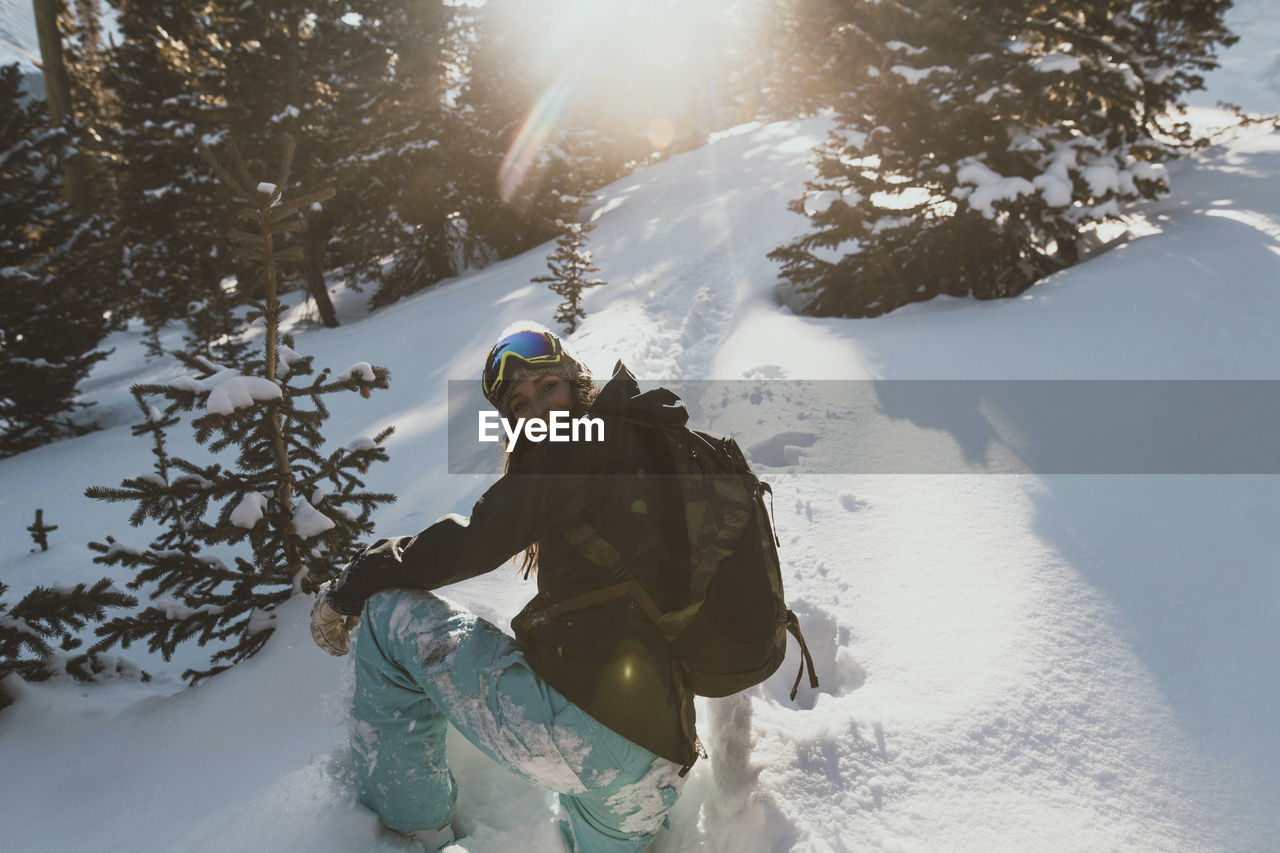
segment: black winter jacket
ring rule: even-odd
[[[448,515],[416,535],[378,541],[350,564],[329,592],[329,603],[340,613],[357,614],[370,594],[389,588],[434,589],[492,571],[536,541],[539,551],[536,597],[511,621],[514,634],[537,675],[597,720],[662,757],[687,765],[693,762],[693,698],[676,685],[670,647],[657,629],[629,597],[546,620],[540,611],[548,605],[617,583],[615,576],[579,555],[564,534],[585,520],[621,552],[631,574],[641,581],[661,609],[676,609],[688,587],[688,548],[682,501],[664,437],[644,424],[685,424],[688,412],[677,396],[664,388],[641,393],[633,377],[620,362],[586,415],[604,420],[603,442],[544,442],[532,449],[525,463],[509,471],[477,501],[468,520]]]

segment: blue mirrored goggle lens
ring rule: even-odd
[[[508,336],[498,343],[490,352],[483,375],[483,390],[486,396],[492,395],[502,378],[504,365],[510,356],[526,361],[541,360],[545,361],[557,359],[561,351],[557,341],[545,333],[530,331],[521,331]]]

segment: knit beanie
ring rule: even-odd
[[[527,364],[521,363],[513,364],[509,376],[503,380],[498,411],[503,418],[510,418],[510,400],[518,384],[528,378],[543,376],[559,376],[571,382],[587,372],[566,353],[562,353],[561,361],[554,364]]]

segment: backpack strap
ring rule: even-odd
[[[683,765],[678,775],[682,778],[686,776],[698,758],[708,758],[706,750],[688,718],[687,709],[691,703],[688,684],[688,666],[678,657],[673,657],[671,662],[672,680],[676,690],[676,697],[679,709],[679,720],[682,734],[691,751],[692,756],[687,764]]]
[[[691,561],[691,579],[688,603],[677,611],[665,612],[660,610],[628,570],[619,552],[594,526],[584,522],[565,532],[566,538],[579,554],[594,563],[608,570],[623,583],[631,582],[639,600],[646,613],[668,640],[674,639],[697,613],[705,601],[708,589],[720,560],[729,551],[727,543],[717,551],[703,553]],[[720,541],[729,539],[730,534],[725,534]]]
[[[635,599],[647,617],[656,623],[661,618],[662,614],[643,587],[633,577],[627,581],[572,597],[540,609],[540,613],[548,619],[554,619],[566,613],[587,608],[630,595]]]
[[[766,491],[769,495],[769,510],[770,526],[775,546],[781,548],[781,542],[777,535],[776,520],[774,516],[774,506],[773,493],[770,484],[762,480],[757,480],[761,497]]]
[[[594,564],[606,569],[620,579],[625,580],[631,576],[626,571],[621,553],[592,525],[586,522],[582,522],[564,530],[564,536],[580,555]]]
[[[799,685],[807,667],[809,674],[809,684],[812,689],[817,689],[819,685],[811,656],[799,625],[798,618],[792,610],[785,610],[785,629],[794,636],[800,647],[802,655],[802,661],[792,688],[790,692],[790,699],[794,701],[798,692]],[[760,479],[759,483],[761,500],[766,491],[769,495],[769,510],[770,522],[773,522],[773,495],[771,487],[767,482]],[[775,546],[780,546],[780,541],[776,532],[776,526],[771,523],[770,530]]]
[[[800,646],[802,654],[802,661],[790,694],[790,700],[795,700],[800,682],[806,667],[808,668],[810,688],[816,689],[819,685],[810,653],[799,626],[798,619],[794,612],[788,608],[786,612],[786,628],[797,640]]]
[[[620,579],[619,583],[570,598],[541,609],[548,619],[627,596],[635,600],[643,612],[663,632],[665,639],[670,640],[663,623],[669,621],[641,584],[627,570],[619,551],[599,533],[594,526],[585,522],[566,532],[566,537],[583,556],[604,567]],[[688,681],[688,665],[674,653],[671,662],[671,677],[676,696],[681,733],[693,757],[681,769],[679,776],[685,777],[699,757],[706,758],[707,754],[688,716],[687,710],[691,703]]]

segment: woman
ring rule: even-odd
[[[552,411],[601,419],[604,440],[532,443],[520,438],[508,450],[506,474],[476,502],[468,521],[448,515],[416,535],[380,540],[357,557],[316,602],[312,628],[317,644],[334,654],[346,654],[349,632],[358,624],[353,740],[360,798],[392,829],[416,834],[433,850],[453,840],[449,824],[457,791],[444,752],[446,723],[451,723],[481,751],[534,783],[559,793],[563,839],[569,851],[642,851],[663,826],[697,752],[692,697],[683,687],[669,645],[630,597],[593,602],[590,593],[617,584],[617,578],[586,557],[579,533],[587,524],[614,545],[627,570],[663,609],[676,607],[687,585],[688,548],[678,485],[663,438],[653,426],[685,422],[688,413],[675,395],[661,388],[641,394],[632,375],[618,362],[612,379],[596,394],[589,374],[550,333],[523,330],[506,337],[491,349],[482,376],[484,394],[503,417],[546,420]],[[536,569],[538,593],[512,622],[514,637],[430,591],[493,570],[523,550],[525,578]]]

